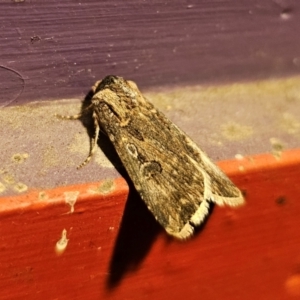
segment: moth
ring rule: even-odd
[[[98,137],[101,130],[109,137],[136,189],[151,212],[167,233],[179,239],[188,239],[194,232],[195,228],[201,224],[209,212],[209,201],[218,205],[239,206],[245,202],[241,192],[231,181],[185,133],[174,124],[162,113],[155,108],[142,94],[134,82],[115,76],[110,75],[95,84],[93,88],[93,95],[91,102],[86,111],[91,110],[95,129],[95,135],[91,142],[91,149],[88,157],[79,167],[83,166],[90,161],[96,149]],[[79,119],[85,111],[80,114],[73,116],[59,116],[68,119]]]

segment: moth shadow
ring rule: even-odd
[[[126,172],[113,146],[107,137],[98,140],[98,143],[101,149],[108,158],[113,164],[117,170],[126,180],[129,186],[129,194],[127,199],[123,216],[118,234],[114,248],[109,266],[108,274],[106,285],[107,289],[111,290],[118,286],[123,278],[128,272],[132,272],[137,269],[149,251],[159,232],[163,230],[149,211],[136,190],[135,189],[133,184]]]
[[[120,284],[121,281],[128,272],[132,272],[137,269],[149,251],[159,232],[163,230],[149,211],[136,190],[115,150],[113,145],[107,136],[102,131],[98,141],[98,145],[120,174],[127,182],[129,186],[129,193],[120,227],[112,255],[109,266],[108,274],[106,285],[109,290],[113,289]],[[94,124],[92,120],[92,112],[84,110],[90,105],[93,94],[91,90],[85,98],[82,104],[81,111],[85,112],[80,120],[85,127],[91,139],[95,136]]]
[[[133,272],[137,270],[149,251],[158,234],[162,229],[151,214],[132,185],[130,185],[130,190],[121,224],[110,263],[106,285],[107,289],[111,290],[118,286],[124,277],[129,272]]]

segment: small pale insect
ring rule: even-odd
[[[245,202],[241,192],[231,181],[186,134],[168,119],[149,102],[143,96],[135,83],[116,76],[107,76],[102,81],[98,81],[93,88],[93,95],[90,106],[84,111],[92,110],[95,129],[95,136],[92,141],[92,146],[89,156],[79,167],[83,166],[89,162],[95,151],[100,130],[108,136],[115,148],[137,191],[158,222],[164,227],[168,234],[180,239],[187,239],[192,235],[196,227],[203,222],[209,211],[209,201],[218,205],[239,206]],[[59,116],[68,119],[79,119],[82,114],[74,116]]]

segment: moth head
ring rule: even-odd
[[[113,75],[108,75],[102,80],[98,82],[98,84],[95,89],[94,93],[98,93],[97,92],[106,88],[110,88],[119,83],[117,81],[124,80],[123,78]]]
[[[126,93],[130,92],[134,92],[138,91],[138,87],[137,86],[133,81],[127,80],[121,77],[113,75],[108,75],[102,80],[97,82],[97,83],[94,89],[94,93],[96,93],[101,90],[105,89],[109,89],[116,92],[122,92]]]
[[[121,83],[125,80],[121,77],[120,77],[113,75],[108,75],[103,79],[99,81],[97,81],[92,89],[94,94],[93,98],[92,99],[92,103],[97,106],[101,102],[117,102],[119,97],[118,95],[120,91],[122,85]]]
[[[124,78],[112,75],[108,75],[102,80],[96,83],[93,89],[94,93],[92,100],[93,106],[106,105],[113,114],[117,115],[120,120],[126,119],[128,112],[135,108],[139,106],[139,104],[143,99],[142,95],[134,82],[125,80]]]

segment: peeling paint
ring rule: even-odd
[[[13,189],[17,192],[21,193],[26,191],[28,190],[28,186],[26,184],[19,182],[13,186]]]
[[[6,173],[6,174],[2,176],[3,181],[6,183],[11,185],[15,183],[15,179],[13,175]]]
[[[235,122],[228,122],[228,123],[221,125],[221,127],[222,135],[227,139],[233,141],[237,141],[241,140],[246,139],[253,135],[253,131],[254,132],[252,127],[239,124]]]
[[[22,153],[24,154],[18,153],[17,153],[13,155],[11,159],[14,162],[19,164],[24,163],[24,162],[29,156],[29,154],[27,153]]]
[[[105,195],[110,193],[116,189],[114,181],[115,180],[109,179],[106,180],[102,181],[98,187],[94,189],[89,189],[88,192],[93,193],[95,193]]]
[[[75,204],[78,198],[79,192],[80,191],[71,191],[69,192],[64,192],[65,201],[69,206],[70,204],[70,212],[68,213],[73,213],[75,209]]]
[[[282,154],[283,149],[284,151],[284,146],[282,142],[279,139],[275,138],[270,138],[270,141],[272,149],[272,153],[276,159],[280,159]]]
[[[235,157],[235,159],[239,160],[243,160],[244,158],[245,157],[241,154],[236,154]]]
[[[49,195],[44,191],[41,191],[38,196],[39,200],[45,200],[49,199]]]
[[[57,242],[55,246],[55,251],[57,255],[59,255],[64,254],[62,253],[66,250],[68,243],[69,239],[67,239],[67,230],[65,229],[63,229],[61,236],[61,237]]]

